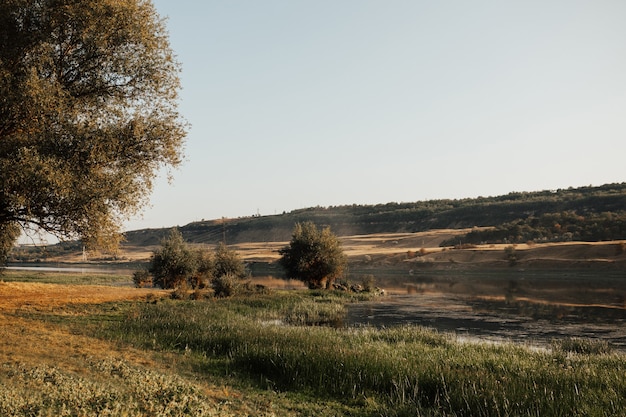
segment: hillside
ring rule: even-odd
[[[272,242],[289,240],[294,224],[298,222],[312,221],[319,226],[329,226],[338,236],[363,235],[382,233],[411,233],[437,229],[457,229],[477,227],[496,227],[504,224],[557,213],[573,213],[579,217],[598,216],[607,213],[616,213],[620,219],[626,216],[626,182],[593,187],[586,187],[530,192],[513,192],[502,196],[452,200],[447,199],[405,203],[392,203],[373,205],[351,205],[332,207],[315,207],[297,210],[277,215],[214,220],[191,223],[180,228],[186,240],[195,243],[213,244],[223,240],[228,244],[247,242]],[[127,245],[132,246],[147,246],[159,244],[169,229],[144,229],[126,232]],[[626,230],[619,229],[609,237],[596,240],[626,239]]]

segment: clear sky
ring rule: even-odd
[[[514,191],[530,191],[626,181],[626,0],[481,1],[361,0],[153,0],[158,12],[168,20],[171,44],[183,67],[180,111],[191,125],[186,145],[186,160],[169,185],[164,177],[156,183],[149,209],[126,224],[128,229],[184,225],[195,220],[270,214],[318,205],[370,204],[499,195]]]

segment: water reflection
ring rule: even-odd
[[[626,278],[621,271],[575,273],[570,271],[549,271],[545,273],[519,271],[481,274],[474,272],[453,275],[438,272],[414,276],[412,280],[404,283],[404,293],[365,303],[350,305],[345,323],[350,326],[368,325],[378,327],[386,327],[400,325],[417,325],[485,340],[505,340],[535,344],[548,344],[554,339],[573,337],[600,339],[610,342],[615,348],[626,350]]]

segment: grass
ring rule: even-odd
[[[89,272],[83,273],[69,273],[65,272],[61,273],[17,270],[2,270],[0,273],[0,280],[7,282],[24,282],[43,283],[73,285],[104,285],[127,284],[132,285],[132,278],[131,274],[107,273],[93,273]]]
[[[31,366],[24,364],[4,364],[0,372],[0,380],[5,388],[0,393],[0,414],[4,416],[30,415],[71,416],[81,415],[138,416],[175,416],[182,415],[205,416],[217,416],[224,415],[216,404],[209,402],[198,388],[178,377],[134,367],[121,360],[88,361],[87,376],[81,376],[52,366]]]
[[[345,328],[339,327],[346,303],[359,300],[353,296],[335,292],[277,291],[270,294],[190,301],[157,298],[59,306],[52,310],[24,309],[1,311],[0,340],[4,340],[0,354],[0,415],[169,415],[440,416],[620,416],[626,414],[626,356],[597,343],[575,339],[554,344],[550,350],[536,351],[512,344],[459,343],[452,336],[417,327],[399,327],[379,330],[371,328]]]
[[[357,408],[365,415],[372,414],[393,416],[436,415],[500,416],[517,415],[557,416],[562,415],[622,415],[626,408],[626,363],[623,356],[615,354],[573,354],[568,346],[548,352],[535,352],[513,345],[460,344],[450,337],[421,328],[407,327],[388,329],[338,329],[330,327],[287,326],[274,324],[259,324],[259,315],[268,314],[265,309],[255,310],[243,315],[238,300],[201,305],[190,303],[165,303],[141,306],[133,312],[133,319],[121,322],[116,336],[147,349],[198,353],[211,358],[222,358],[228,373],[243,375],[267,390],[311,393],[316,397],[336,400]]]

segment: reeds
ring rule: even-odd
[[[244,373],[264,387],[275,390],[311,392],[321,397],[339,399],[351,404],[364,403],[378,415],[401,416],[429,415],[490,416],[539,415],[543,416],[622,415],[626,412],[626,361],[623,355],[591,352],[583,355],[558,349],[537,352],[512,344],[493,345],[456,342],[452,337],[418,327],[403,327],[379,330],[371,328],[351,329],[309,325],[336,322],[346,300],[337,295],[324,295],[299,292],[252,298],[203,302],[170,302],[142,305],[119,325],[117,337],[148,348],[197,352],[205,356],[224,358],[231,373]]]

